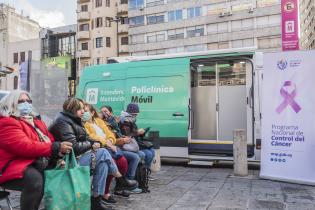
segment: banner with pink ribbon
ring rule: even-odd
[[[264,178],[306,184],[315,185],[315,166],[314,162],[315,158],[315,91],[313,91],[315,82],[314,70],[315,64],[315,50],[309,51],[292,51],[273,53],[264,53],[263,84],[262,113],[262,139],[261,162],[261,169],[260,176]]]
[[[283,51],[294,50],[299,50],[299,39],[298,34],[299,36],[298,9],[298,0],[281,0],[281,4],[282,22],[282,47]]]

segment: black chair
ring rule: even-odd
[[[11,203],[9,198],[10,192],[6,191],[5,188],[1,187],[2,190],[0,190],[0,201],[2,200],[6,200],[7,204],[7,206],[8,206],[10,210],[13,210]]]

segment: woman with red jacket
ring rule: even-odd
[[[54,142],[53,136],[49,133],[45,124],[40,118],[35,116],[32,110],[32,101],[29,94],[24,91],[13,91],[2,100],[1,99],[0,108],[0,185],[8,189],[21,191],[20,206],[22,210],[38,210],[43,195],[44,183],[43,171],[52,160],[56,160],[72,150],[72,144],[67,142]]]

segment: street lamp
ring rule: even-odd
[[[117,57],[119,57],[119,46],[118,31],[118,23],[122,21],[122,17],[120,17],[116,16],[114,20],[114,18],[110,18],[110,22],[116,22],[116,35],[117,39],[116,43],[117,47]]]

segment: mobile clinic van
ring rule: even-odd
[[[130,58],[128,62],[91,66],[85,68],[81,77],[77,96],[83,99],[99,108],[103,105],[112,105],[115,114],[119,115],[121,111],[125,109],[127,104],[131,102],[140,104],[140,112],[137,119],[138,127],[149,127],[160,132],[161,150],[161,157],[172,157],[187,158],[191,160],[208,160],[233,159],[233,130],[238,129],[245,129],[247,134],[248,150],[248,159],[253,160],[260,160],[260,106],[259,101],[261,77],[260,70],[262,63],[262,55],[253,49],[231,51],[227,50],[167,55]]]

